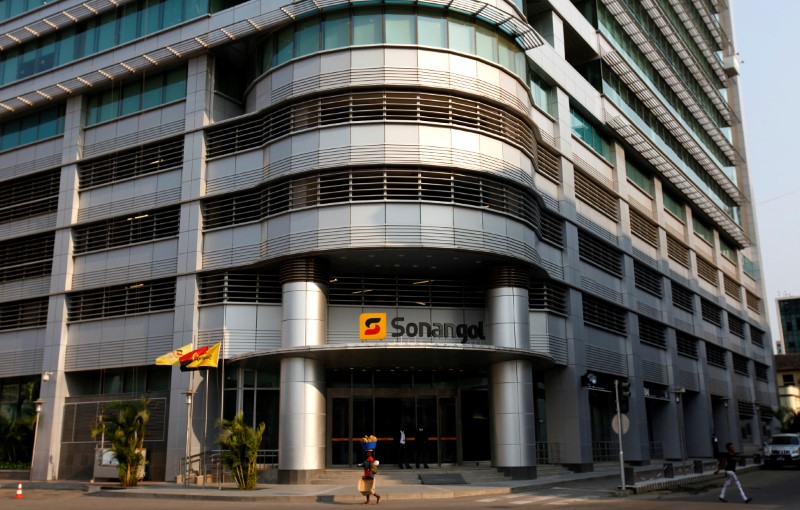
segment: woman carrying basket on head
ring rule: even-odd
[[[377,440],[374,436],[365,436],[362,440],[362,447],[365,453],[365,459],[361,465],[363,469],[363,474],[359,480],[358,485],[358,491],[367,498],[363,504],[370,504],[370,496],[374,495],[376,499],[376,504],[380,503],[381,496],[376,493],[376,482],[375,477],[378,471],[379,461],[375,459],[373,455]]]

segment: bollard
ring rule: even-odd
[[[673,464],[668,462],[664,463],[663,467],[664,477],[667,478],[674,478],[674,473]]]
[[[694,473],[697,474],[702,474],[703,472],[703,462],[700,460],[695,460],[693,461]]]

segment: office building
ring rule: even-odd
[[[784,296],[777,298],[777,309],[780,327],[781,342],[778,348],[778,353],[785,354],[795,354],[800,353],[800,298],[793,296]]]
[[[359,436],[376,434],[384,466],[397,461],[391,439],[400,424],[428,431],[428,464],[487,463],[516,478],[535,478],[537,465],[551,463],[582,470],[618,457],[614,391],[621,388],[631,425],[623,440],[626,461],[639,464],[710,455],[712,432],[746,452],[760,444],[777,401],[739,99],[738,66],[728,3],[715,0],[583,0],[378,2],[238,0],[0,1],[0,227],[0,354],[0,384],[7,413],[18,412],[28,387],[43,400],[32,475],[34,479],[90,479],[98,440],[88,433],[106,401],[148,397],[153,412],[147,440],[149,478],[170,481],[184,470],[184,458],[213,450],[216,418],[242,412],[250,424],[266,423],[263,449],[274,454],[280,482],[305,482],[327,467],[352,466],[360,461]],[[187,373],[154,364],[156,357],[191,342],[196,348],[222,341],[222,362],[217,370]]]

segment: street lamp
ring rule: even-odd
[[[34,460],[36,449],[37,440],[39,424],[39,420],[42,407],[45,402],[40,398],[33,402],[35,406],[35,423],[33,443],[33,447],[31,455],[31,466],[29,478],[32,480],[33,478]]]
[[[679,428],[679,436],[681,455],[681,460],[682,474],[685,474],[686,470],[685,463],[686,458],[685,445],[685,438],[684,421],[683,410],[682,395],[686,392],[685,388],[679,387],[671,392],[675,395],[675,401],[677,405]]]
[[[195,392],[190,388],[184,392],[186,398],[187,410],[187,428],[186,437],[185,454],[186,456],[184,464],[184,487],[188,487],[189,469],[191,458],[191,433],[192,411],[193,396]]]

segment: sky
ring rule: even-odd
[[[740,91],[744,113],[746,155],[755,204],[763,274],[766,287],[764,298],[770,320],[773,342],[780,340],[776,297],[787,295],[800,296],[800,149],[800,67],[794,57],[800,32],[800,0],[731,0],[734,25],[734,40],[741,64]]]

